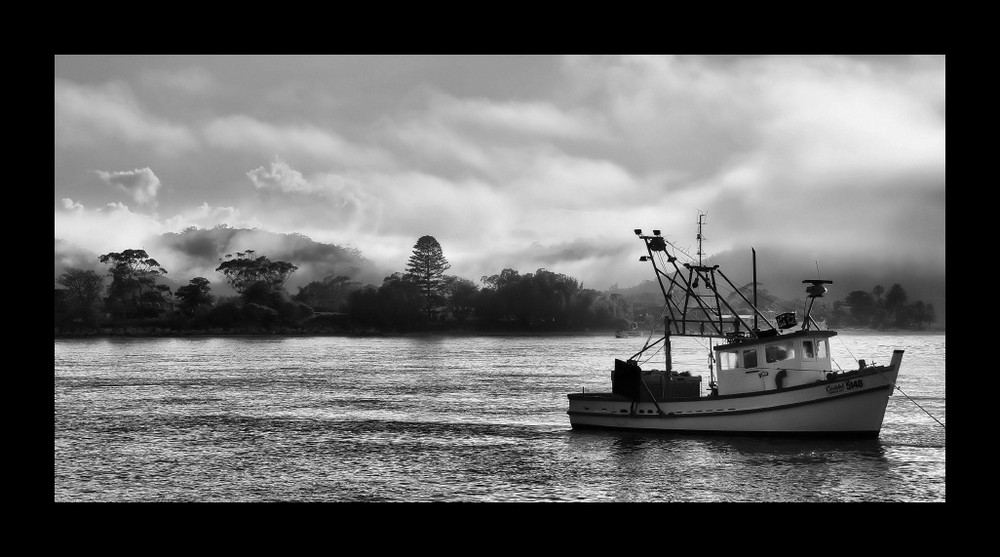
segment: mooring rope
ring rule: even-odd
[[[905,392],[894,382],[885,377],[880,371],[879,374],[889,382],[895,390],[898,390],[905,398],[911,402],[941,426],[941,427],[946,429],[944,424],[924,408]],[[856,362],[858,362],[857,358],[851,352],[842,338],[838,337],[842,346]],[[837,367],[843,371],[838,364]]]
[[[924,408],[911,397],[907,394],[897,385],[892,381],[887,378],[883,375],[886,380],[908,400],[920,409],[943,428],[946,429],[945,424],[944,424]],[[881,376],[882,374],[880,371],[879,373]]]

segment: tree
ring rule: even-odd
[[[882,303],[882,298],[881,300],[882,294],[886,291],[882,285],[875,285],[872,290],[872,294],[875,299],[876,303]]]
[[[886,293],[884,304],[885,305],[887,321],[896,325],[902,326],[905,312],[903,311],[906,305],[907,295],[901,285],[897,283],[892,285]]]
[[[176,296],[181,299],[181,308],[184,313],[190,316],[195,315],[201,312],[201,308],[210,306],[214,301],[214,297],[210,293],[210,283],[205,277],[197,277],[191,280],[188,285],[178,288]]]
[[[866,326],[870,326],[873,320],[876,316],[876,307],[875,302],[871,294],[865,291],[857,290],[849,293],[845,299],[845,303],[849,308],[852,325]]]
[[[922,311],[920,312],[921,318],[921,328],[934,324],[936,320],[936,316],[933,305],[928,303],[922,307]]]
[[[66,305],[66,313],[69,318],[90,324],[96,322],[97,309],[104,286],[104,281],[102,277],[92,270],[83,270],[76,268],[68,268],[57,281],[61,285],[66,287],[62,298]]]
[[[481,280],[487,288],[498,290],[510,284],[517,282],[520,277],[519,273],[515,270],[509,268],[505,268],[498,274],[490,276],[482,276]]]
[[[254,301],[259,302],[283,291],[285,283],[292,273],[298,269],[295,265],[282,261],[271,262],[266,256],[254,257],[254,250],[232,254],[226,254],[225,259],[216,270],[224,275],[227,281],[247,302]]]
[[[109,273],[112,277],[112,282],[109,288],[109,304],[120,309],[122,316],[126,314],[128,309],[138,310],[141,303],[148,303],[151,294],[154,298],[157,293],[156,286],[156,278],[167,273],[163,267],[143,250],[128,249],[120,253],[114,252],[99,256],[99,262],[111,265]]]
[[[601,293],[595,290],[581,288],[578,294],[574,297],[574,301],[568,309],[568,323],[574,328],[582,330],[586,330],[593,326],[602,326],[604,320],[608,320],[609,314],[607,308],[603,305],[597,306],[596,302],[602,297]]]
[[[349,293],[360,288],[360,284],[352,281],[346,276],[330,274],[320,282],[314,281],[305,286],[300,288],[297,294],[293,296],[293,300],[304,303],[317,311],[332,312],[343,312],[347,302]]]
[[[362,326],[405,331],[419,328],[423,317],[422,306],[422,293],[413,279],[412,275],[397,272],[384,278],[382,285],[377,288],[369,286],[352,291],[348,296],[347,311],[352,322]]]
[[[414,281],[424,296],[424,308],[430,318],[434,306],[439,305],[444,301],[442,288],[444,272],[451,267],[444,256],[441,246],[433,236],[426,235],[419,238],[414,247],[406,268],[408,274],[412,276]]]
[[[585,291],[575,278],[540,268],[536,272],[522,275],[512,269],[505,269],[499,274],[481,277],[484,287],[476,297],[476,312],[484,321],[507,327],[515,323],[521,327],[555,330],[570,328],[587,328],[594,322],[595,310],[592,306],[599,295],[595,290]],[[603,316],[609,312],[605,307]]]
[[[478,288],[473,282],[467,279],[455,276],[448,275],[443,278],[443,286],[446,293],[447,302],[454,316],[460,321],[464,321],[469,315],[472,312]]]

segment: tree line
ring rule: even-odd
[[[418,238],[404,272],[394,272],[377,285],[361,284],[341,275],[331,275],[298,288],[296,294],[289,294],[284,285],[298,267],[286,261],[274,261],[251,250],[225,255],[216,269],[238,295],[220,298],[212,294],[210,280],[197,276],[174,292],[156,280],[168,271],[143,250],[132,249],[100,255],[99,261],[109,266],[110,285],[95,271],[70,268],[58,278],[55,293],[55,323],[57,335],[121,329],[153,330],[164,332],[284,332],[293,331],[327,333],[362,332],[410,332],[436,330],[571,332],[624,329],[633,321],[648,319],[643,314],[659,310],[614,292],[602,292],[586,288],[574,278],[544,269],[524,274],[509,268],[480,278],[480,283],[446,273],[450,266],[437,239],[429,235]],[[824,307],[816,316],[827,319],[830,326],[891,326],[918,328],[933,320],[933,308],[920,302],[908,304],[902,286],[895,285],[883,296],[881,286],[871,293],[853,292],[842,302],[835,302],[831,312]]]
[[[492,276],[482,276],[479,284],[462,277],[446,274],[450,266],[438,241],[432,235],[418,238],[404,272],[394,272],[377,285],[361,284],[341,275],[331,275],[301,287],[294,295],[286,291],[285,282],[298,269],[293,263],[272,260],[251,250],[227,255],[216,269],[238,295],[221,299],[212,294],[210,280],[198,276],[174,292],[156,280],[168,271],[143,250],[131,249],[99,256],[99,262],[109,265],[110,284],[96,271],[70,268],[58,278],[55,293],[55,323],[57,334],[100,329],[131,328],[182,331],[222,331],[245,332],[298,330],[324,332],[376,331],[397,332],[457,329],[527,331],[579,331],[619,328],[628,323],[618,297],[585,288],[574,278],[544,269],[526,274],[507,268]]]
[[[877,285],[869,292],[861,290],[852,291],[842,300],[834,302],[832,307],[826,315],[827,325],[833,328],[844,327],[858,327],[880,329],[892,328],[905,329],[925,329],[937,320],[933,305],[919,300],[909,302],[906,290],[896,282],[887,291],[882,285]]]
[[[919,300],[911,302],[902,284],[895,283],[887,290],[881,285],[875,285],[871,291],[856,290],[849,292],[845,298],[828,303],[822,301],[813,307],[811,314],[814,319],[825,322],[827,327],[834,329],[853,327],[859,328],[878,329],[924,330],[933,326],[936,321],[936,315],[933,305]],[[784,301],[780,300],[765,289],[760,288],[757,294],[761,309],[781,313],[797,307],[803,307],[803,300]],[[726,299],[741,313],[751,313],[750,309],[742,303],[741,299],[735,292]],[[745,294],[752,291],[753,283],[748,283],[738,288]]]

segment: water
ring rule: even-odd
[[[566,393],[609,388],[613,358],[633,356],[644,339],[614,339],[612,334],[553,337],[507,336],[363,338],[336,337],[272,338],[262,337],[63,339],[55,340],[55,460],[54,499],[58,502],[157,502],[161,501],[234,502],[309,501],[336,502],[944,502],[945,497],[945,335],[842,334],[831,341],[832,356],[845,369],[855,368],[854,357],[886,365],[894,348],[906,349],[897,392],[890,398],[881,436],[873,440],[821,440],[575,431],[569,427]],[[699,339],[674,338],[675,370],[689,369],[708,378],[706,344]]]

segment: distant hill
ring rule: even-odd
[[[141,246],[122,246],[119,252],[128,249],[143,249],[169,272],[159,282],[169,285],[172,290],[188,284],[193,277],[204,277],[210,281],[213,295],[228,296],[236,294],[215,270],[227,255],[253,249],[256,256],[264,256],[273,261],[286,261],[299,267],[285,285],[289,294],[295,294],[299,287],[333,274],[347,276],[356,282],[380,284],[386,273],[378,269],[356,249],[316,242],[303,235],[275,233],[257,229],[240,229],[221,225],[211,229],[190,228],[178,233],[167,233],[150,239]],[[63,240],[55,239],[55,278],[58,279],[67,268],[74,267],[106,274],[109,266],[98,262],[99,255]]]

